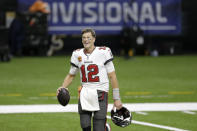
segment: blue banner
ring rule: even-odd
[[[177,35],[181,34],[181,0],[72,0],[74,1],[68,0],[42,0],[49,3],[50,14],[48,19],[48,23],[49,27],[48,29],[50,34],[80,34],[82,29],[90,27],[96,30],[97,34],[117,34],[121,31],[123,26],[129,26],[131,27],[135,25],[140,27],[144,32],[146,34],[152,35],[157,34]],[[18,0],[19,4],[19,10],[27,10],[30,5],[35,1],[33,0]]]

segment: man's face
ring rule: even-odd
[[[85,32],[82,36],[82,42],[85,49],[88,49],[92,47],[93,46],[94,46],[95,39],[92,35],[91,32],[87,32],[86,34]]]

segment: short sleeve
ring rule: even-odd
[[[111,72],[115,71],[114,65],[112,61],[108,62],[105,66],[107,71],[107,73],[111,73]]]
[[[74,75],[76,75],[79,69],[73,66],[71,66],[69,73],[69,74]]]
[[[111,61],[113,60],[113,55],[110,48],[106,47],[105,54],[105,59],[106,57],[104,64],[105,65]]]
[[[71,62],[70,60],[71,65],[77,68],[78,68],[78,60],[77,55],[75,51],[73,51],[71,58]]]

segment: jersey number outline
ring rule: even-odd
[[[100,81],[99,76],[96,76],[99,72],[98,66],[95,64],[91,64],[87,66],[87,69],[88,73],[87,74],[88,78],[87,80],[86,74],[85,65],[83,65],[80,67],[82,75],[82,82],[99,82]]]

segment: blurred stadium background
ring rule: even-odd
[[[31,0],[1,0],[0,3],[0,127],[0,131],[58,131],[68,130],[66,131],[80,130],[78,114],[74,111],[71,114],[66,108],[64,112],[43,113],[5,113],[7,108],[13,108],[8,105],[42,105],[52,104],[60,108],[56,98],[56,90],[61,84],[70,67],[69,63],[71,54],[74,49],[82,48],[81,39],[81,29],[88,27],[94,28],[97,34],[96,46],[110,46],[115,57],[114,62],[121,90],[122,102],[133,105],[131,104],[156,103],[181,103],[189,108],[187,109],[170,111],[166,109],[154,111],[154,109],[148,111],[143,108],[139,111],[134,107],[130,109],[133,113],[133,119],[142,122],[146,122],[159,125],[161,126],[157,127],[151,125],[144,124],[134,121],[133,125],[126,128],[121,128],[117,127],[109,120],[113,130],[122,131],[122,130],[149,131],[172,130],[196,130],[197,110],[196,106],[197,98],[197,43],[196,31],[197,15],[196,0],[77,0],[73,1],[69,0],[45,0],[41,1]],[[78,75],[70,87],[71,97],[70,104],[77,104],[77,88],[80,84]],[[112,96],[109,92],[109,103],[112,103]],[[174,127],[173,129],[161,127],[164,125],[170,127]],[[194,104],[190,109],[191,103]]]

